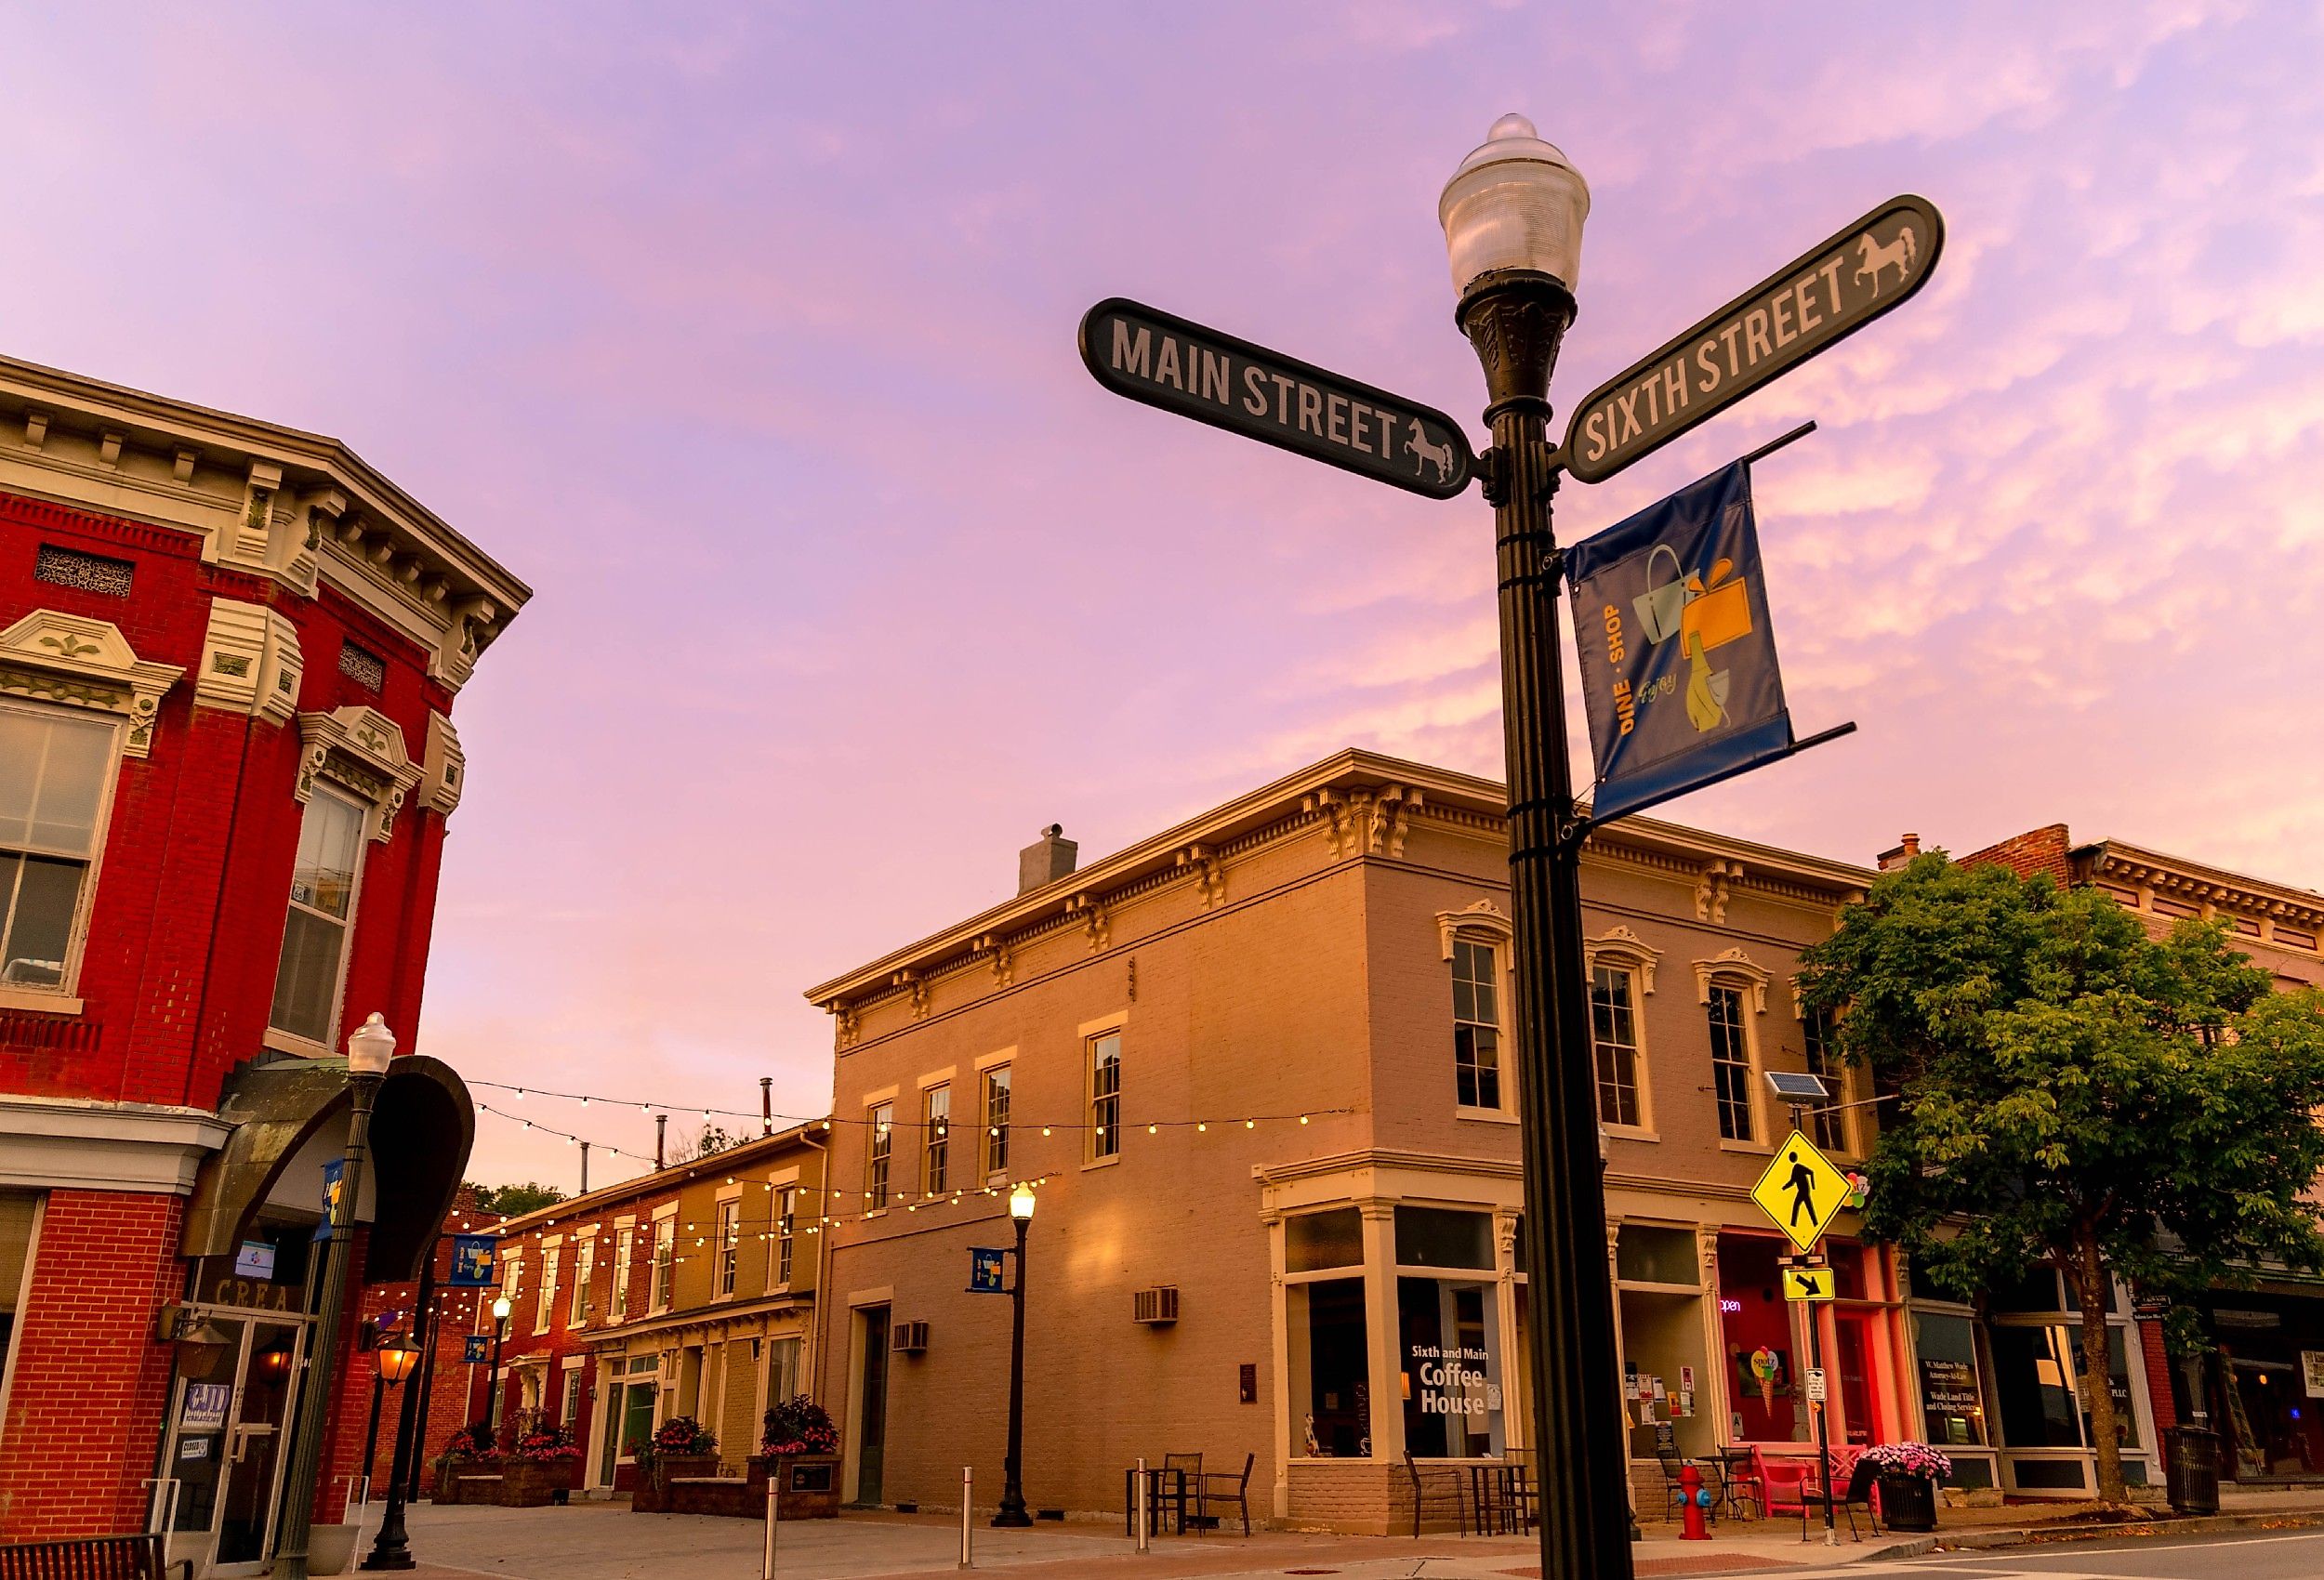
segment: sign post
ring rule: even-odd
[[[1852,1189],[1846,1176],[1802,1133],[1806,1106],[1794,1101],[1790,1110],[1792,1131],[1751,1191],[1752,1199],[1799,1251],[1780,1275],[1787,1300],[1802,1303],[1810,1340],[1810,1370],[1807,1376],[1807,1402],[1815,1423],[1827,1546],[1836,1546],[1835,1507],[1829,1438],[1827,1385],[1821,1340],[1822,1317],[1816,1306],[1833,1300],[1836,1291],[1832,1269],[1810,1260],[1815,1246],[1829,1230],[1833,1215],[1845,1205]]]

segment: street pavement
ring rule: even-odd
[[[1653,1527],[1634,1556],[1641,1580],[1723,1575],[1772,1575],[1791,1580],[2312,1580],[2324,1574],[2324,1530],[2245,1529],[2067,1541],[2032,1532],[2041,1546],[1891,1557],[1911,1538],[1878,1537],[1832,1548],[1798,1540],[1796,1521],[1723,1525],[1714,1543],[1679,1544],[1667,1527]],[[1538,1548],[1530,1540],[1440,1535],[1380,1538],[1290,1533],[1165,1538],[1142,1556],[1116,1525],[1092,1521],[998,1532],[980,1522],[975,1530],[975,1567],[1023,1580],[1226,1580],[1292,1575],[1332,1575],[1343,1580],[1521,1580],[1538,1575]],[[409,1527],[424,1580],[759,1580],[762,1529],[756,1521],[693,1516],[632,1514],[624,1503],[584,1503],[561,1509],[414,1506]],[[780,1526],[777,1580],[894,1580],[959,1573],[957,1519],[852,1512],[838,1520],[792,1521]],[[2021,1505],[2008,1511],[1948,1511],[1946,1536],[1962,1541],[2000,1535],[1975,1526],[2043,1512]]]

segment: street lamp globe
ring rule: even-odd
[[[377,1363],[380,1375],[390,1384],[402,1383],[410,1375],[418,1358],[419,1351],[407,1336],[400,1333],[390,1337],[377,1351]]]
[[[506,1322],[509,1317],[512,1308],[508,1296],[503,1295],[494,1300],[492,1309],[494,1316],[497,1321]]]
[[[1495,121],[1485,142],[1464,159],[1443,191],[1439,207],[1455,287],[1464,296],[1486,276],[1511,271],[1550,275],[1571,292],[1577,285],[1582,230],[1590,206],[1590,191],[1582,177],[1557,148],[1540,138],[1534,125],[1522,114],[1509,113]]]
[[[1019,1184],[1010,1197],[1010,1212],[1012,1218],[1021,1221],[1030,1220],[1034,1216],[1036,1205],[1036,1194],[1028,1184]]]
[[[384,1075],[397,1046],[396,1036],[386,1024],[382,1014],[375,1010],[348,1038],[347,1050],[350,1073],[362,1075]]]

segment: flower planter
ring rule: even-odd
[[[784,1520],[837,1518],[838,1508],[838,1464],[837,1455],[797,1454],[751,1455],[748,1475],[751,1494],[757,1506],[763,1507],[770,1467],[775,1467],[780,1477],[779,1517]]]
[[[577,1455],[540,1461],[512,1460],[505,1463],[496,1503],[502,1507],[520,1508],[541,1507],[559,1501],[577,1484],[579,1462]]]
[[[437,1460],[432,1500],[436,1505],[469,1504],[490,1504],[497,1501],[498,1478],[502,1468],[497,1463],[471,1458],[447,1456]]]
[[[717,1454],[694,1455],[662,1455],[655,1457],[650,1472],[641,1472],[632,1496],[631,1509],[636,1512],[669,1512],[670,1481],[680,1478],[718,1476],[720,1463]]]
[[[1882,1519],[1894,1532],[1911,1534],[1930,1533],[1936,1529],[1934,1481],[1920,1475],[1882,1475],[1878,1480]]]

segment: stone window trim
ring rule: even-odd
[[[296,716],[302,746],[301,767],[293,791],[301,805],[310,799],[317,777],[328,779],[368,805],[367,834],[371,841],[384,844],[391,838],[394,822],[408,797],[426,776],[424,767],[412,761],[401,727],[373,707],[345,706],[328,713],[305,711]]]
[[[118,715],[128,722],[120,745],[124,757],[148,757],[161,700],[185,673],[184,667],[140,660],[119,628],[111,623],[38,608],[0,632],[0,694]]]
[[[1488,896],[1460,910],[1437,913],[1441,957],[1449,966],[1454,960],[1456,942],[1463,937],[1490,944],[1494,952],[1499,1042],[1500,1049],[1499,1106],[1488,1108],[1456,1103],[1455,1114],[1458,1119],[1504,1123],[1516,1123],[1518,1100],[1512,980],[1514,930],[1512,919]]]
[[[1742,987],[1754,1015],[1766,1014],[1768,989],[1774,979],[1773,974],[1754,961],[1737,945],[1710,958],[1693,961],[1699,1003],[1708,1007],[1713,984],[1722,983]]]
[[[1733,989],[1748,1010],[1741,1029],[1748,1072],[1746,1078],[1750,1134],[1747,1138],[1723,1139],[1717,1143],[1721,1151],[1763,1153],[1771,1152],[1766,1098],[1763,1091],[1767,1060],[1757,1022],[1767,1011],[1767,995],[1774,975],[1752,960],[1739,945],[1709,958],[1693,961],[1699,1004],[1707,1010],[1711,1007],[1714,988]]]
[[[1655,994],[1657,968],[1663,952],[1649,945],[1628,927],[1618,924],[1597,939],[1584,939],[1585,969],[1593,969],[1600,962],[1631,969],[1634,974],[1642,997]]]

